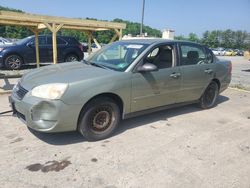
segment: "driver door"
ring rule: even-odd
[[[133,73],[132,78],[131,108],[131,112],[135,112],[167,105],[175,103],[176,99],[175,97],[180,89],[180,83],[181,77],[179,67],[175,66],[176,59],[175,53],[175,49],[174,45],[163,45],[152,49],[146,57],[142,61],[142,65],[146,63],[152,63],[158,67],[158,71],[148,72],[137,72]]]

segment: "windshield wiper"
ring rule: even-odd
[[[91,64],[87,61],[83,59],[82,62],[88,65],[89,65]]]
[[[88,64],[105,69],[109,69],[109,68],[103,65],[92,62]]]

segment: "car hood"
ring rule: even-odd
[[[14,43],[4,43],[6,44],[2,44],[1,43],[0,48],[11,47],[9,46],[14,46]]]
[[[111,70],[101,68],[90,65],[85,64],[81,62],[72,62],[70,63],[65,63],[53,65],[46,66],[29,72],[24,75],[21,79],[21,84],[24,88],[29,90],[35,87],[43,84],[56,83],[67,83],[71,84],[72,83],[91,79],[102,78],[109,75],[114,74],[118,74],[118,72]]]

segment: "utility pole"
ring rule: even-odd
[[[143,32],[143,27],[144,15],[145,1],[146,0],[143,0],[142,13],[141,25],[140,30],[140,36],[142,36]]]

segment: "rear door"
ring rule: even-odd
[[[180,56],[179,61],[179,66],[182,77],[181,82],[181,91],[177,98],[177,103],[198,100],[207,86],[213,76],[213,65],[210,64],[212,63],[208,63],[208,59],[207,54],[203,46],[198,45],[191,43],[179,43],[179,52]]]
[[[181,77],[179,67],[175,67],[176,59],[176,49],[174,44],[171,45],[167,44],[155,47],[154,47],[142,61],[141,64],[147,63],[151,63],[157,66],[159,70],[152,72],[137,72],[133,73],[132,78],[132,91],[131,96],[132,94],[131,111],[133,112],[140,111],[153,108],[175,103],[176,96],[180,90]]]
[[[63,51],[65,50],[67,43],[62,37],[57,36],[57,58],[58,62],[63,62],[64,60],[64,56]],[[48,59],[51,63],[53,60],[53,49],[52,40],[52,36],[47,36],[48,52]]]

